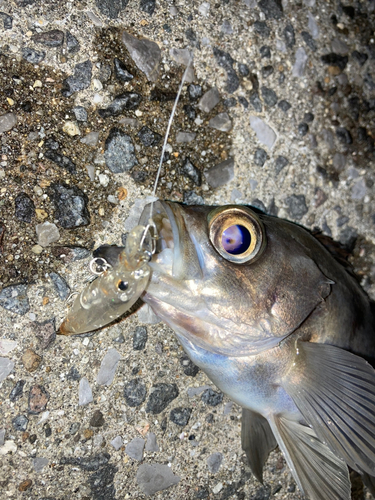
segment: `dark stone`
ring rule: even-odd
[[[45,151],[44,156],[48,159],[52,161],[60,167],[65,169],[72,174],[76,174],[76,165],[71,159],[64,155],[52,150],[49,150]]]
[[[21,109],[27,113],[31,112],[32,110],[32,105],[30,101],[26,101],[21,104]]]
[[[60,299],[64,301],[67,299],[70,294],[70,288],[64,278],[57,273],[53,272],[52,271],[49,275],[49,276],[54,285],[55,290],[57,293]]]
[[[147,14],[152,15],[154,12],[156,4],[156,1],[154,0],[140,0],[140,10],[147,13]]]
[[[306,204],[305,195],[296,195],[294,194],[286,198],[287,210],[289,216],[297,220],[299,220],[308,212],[308,208]]]
[[[184,111],[189,120],[195,120],[196,116],[196,111],[193,106],[189,105],[184,105],[183,108]]]
[[[191,101],[195,101],[200,98],[203,94],[203,90],[201,85],[194,84],[190,84],[187,89],[188,91],[189,98]]]
[[[70,229],[87,225],[90,223],[90,217],[87,206],[88,200],[87,195],[76,186],[62,183],[53,183],[50,187],[50,196],[55,206],[55,212],[54,216],[60,226],[66,229]]]
[[[14,418],[13,418],[12,422],[13,428],[17,431],[26,431],[28,424],[29,420],[26,416],[22,415],[19,415]]]
[[[354,249],[355,245],[358,235],[357,231],[353,228],[350,226],[348,226],[340,232],[339,239],[340,243],[342,243],[351,253]]]
[[[369,72],[364,76],[363,81],[364,83],[368,88],[371,92],[375,90],[375,82],[374,82],[372,77],[370,73]]]
[[[182,426],[180,427],[186,426],[189,421],[192,412],[192,408],[187,408],[177,407],[179,408],[174,408],[170,413],[170,420],[177,425]]]
[[[95,427],[101,427],[104,425],[105,421],[104,417],[101,411],[100,410],[96,410],[93,414],[90,420],[90,426]]]
[[[253,29],[256,33],[265,38],[268,38],[270,35],[270,29],[265,21],[255,21],[253,25]]]
[[[125,384],[124,393],[124,397],[127,404],[131,407],[136,407],[140,405],[145,401],[147,393],[147,389],[145,385],[140,378],[136,378]]]
[[[10,401],[14,402],[23,396],[23,391],[25,383],[25,380],[19,380],[15,385],[9,395],[9,397]]]
[[[48,438],[52,435],[52,431],[51,427],[49,423],[45,423],[43,427],[44,429],[45,437]]]
[[[271,56],[271,51],[269,47],[267,46],[263,46],[259,49],[261,58],[270,58]]]
[[[301,35],[305,43],[311,50],[315,52],[317,50],[317,46],[315,42],[310,33],[303,31],[302,30]]]
[[[152,88],[150,95],[149,100],[152,101],[162,102],[175,101],[177,94],[178,93],[174,92],[162,90],[158,88],[154,88],[153,90]]]
[[[63,31],[56,29],[49,31],[35,34],[30,38],[35,42],[40,43],[48,47],[58,47],[63,45],[64,35]]]
[[[81,376],[76,367],[72,366],[69,371],[67,376],[67,380],[72,380],[77,381],[81,379]]]
[[[35,434],[33,434],[29,436],[29,441],[32,445],[33,444],[35,443],[37,439],[37,435]]]
[[[313,122],[314,118],[314,114],[310,112],[308,112],[304,114],[304,116],[303,120],[305,123],[309,123]]]
[[[3,12],[0,12],[0,19],[2,19],[3,23],[4,30],[11,29],[12,29],[13,18],[7,14]]]
[[[281,86],[282,82],[283,84],[285,80],[285,74],[284,72],[280,72],[279,75],[278,82]]]
[[[27,295],[27,285],[22,284],[20,285],[11,285],[3,288],[0,292],[0,306],[8,310],[17,314],[22,315],[26,314],[30,309],[29,301]]]
[[[42,61],[44,60],[46,53],[43,51],[39,51],[39,52],[34,49],[27,47],[22,50],[22,55],[23,59],[32,64],[38,64]]]
[[[119,15],[122,10],[127,6],[129,0],[95,0],[96,5],[100,12],[107,17],[111,19],[116,19]]]
[[[143,145],[147,147],[151,147],[156,145],[161,141],[162,137],[161,135],[157,133],[152,131],[149,127],[145,126],[140,129],[140,130],[137,135],[143,144]]]
[[[129,171],[132,167],[138,163],[134,151],[134,146],[131,137],[126,134],[121,130],[115,127],[111,129],[105,143],[105,158],[106,164],[112,173],[119,173]]]
[[[32,324],[32,327],[36,336],[40,342],[42,349],[46,349],[56,338],[56,333],[55,318],[41,322],[34,321]],[[64,286],[58,285],[54,282],[55,287],[59,286],[60,291],[59,294],[60,298],[62,298],[61,293],[64,297],[66,293],[66,289]],[[70,290],[65,281],[66,280],[60,279],[64,281],[65,285],[70,293]],[[56,273],[50,273],[51,280],[52,278],[51,274],[58,274]]]
[[[199,51],[200,49],[200,43],[197,37],[195,32],[190,28],[185,31],[185,35],[188,40],[189,41],[191,46],[197,48]]]
[[[39,385],[35,385],[30,389],[29,396],[29,408],[28,410],[30,414],[38,414],[42,412],[46,409],[49,398],[49,394],[43,386]]]
[[[203,500],[209,497],[209,491],[207,489],[201,488],[196,492],[195,497],[198,500]]]
[[[15,198],[15,215],[18,220],[25,222],[30,223],[32,219],[35,215],[35,207],[34,203],[26,193],[22,192]]]
[[[182,174],[189,178],[191,180],[198,186],[200,186],[202,182],[201,173],[198,168],[195,167],[188,158],[186,158],[181,168],[181,170]]]
[[[144,350],[147,342],[148,338],[147,328],[143,326],[137,326],[133,335],[133,349],[136,350]]]
[[[249,103],[245,97],[241,96],[239,96],[238,99],[239,103],[246,109],[249,107]]]
[[[254,163],[262,168],[268,157],[267,153],[264,149],[260,148],[258,148],[255,150],[254,157]]]
[[[199,367],[194,364],[187,355],[184,355],[180,357],[180,363],[182,367],[184,374],[188,376],[194,377],[198,374],[199,370]]]
[[[278,156],[275,162],[275,172],[277,176],[281,171],[284,168],[289,164],[289,160],[283,156]]]
[[[68,52],[71,54],[77,53],[79,51],[80,47],[79,41],[77,39],[73,34],[68,31],[66,33],[66,44]]]
[[[228,108],[233,107],[235,107],[237,105],[237,101],[235,97],[231,97],[226,99],[223,101],[224,106]]]
[[[133,75],[128,71],[125,65],[120,59],[116,58],[114,58],[114,71],[116,78],[120,81],[124,82],[128,82],[132,80],[133,79]]]
[[[355,50],[355,51],[352,52],[352,56],[355,61],[361,66],[363,66],[366,62],[368,58],[368,55],[365,53],[361,53]]]
[[[87,60],[83,62],[76,65],[74,69],[74,73],[63,81],[62,92],[63,97],[70,97],[74,93],[89,87],[91,82],[92,70],[92,64],[90,60]]]
[[[148,175],[147,172],[134,169],[130,174],[133,179],[136,183],[143,183],[146,179]]]
[[[264,78],[266,78],[271,75],[274,71],[274,69],[272,65],[269,65],[262,67],[261,71],[263,79]]]
[[[85,457],[74,457],[70,456],[66,457],[60,457],[60,465],[72,465],[77,466],[86,471],[95,471],[104,466],[109,462],[110,456],[108,453],[102,453],[93,456]]]
[[[321,57],[322,62],[330,66],[335,66],[339,68],[342,72],[344,70],[348,62],[348,56],[342,56],[338,54],[334,53],[329,53],[329,54],[322,56]]]
[[[261,86],[261,91],[263,99],[267,106],[272,107],[276,105],[278,99],[276,93],[271,89],[264,86],[262,88]]]
[[[124,93],[117,95],[108,107],[103,109],[99,109],[98,113],[102,118],[106,118],[112,116],[117,116],[124,112],[124,111],[137,109],[142,100],[142,96],[134,92],[124,92]]]
[[[249,500],[267,500],[269,499],[271,494],[271,490],[270,486],[266,485],[268,486],[261,486],[255,493],[255,494],[251,496]]]
[[[88,115],[86,109],[82,106],[75,106],[72,110],[74,114],[77,121],[86,122],[88,118]]]
[[[279,101],[278,106],[282,111],[286,113],[291,107],[291,105],[288,101],[284,100],[280,100],[282,101]]]
[[[179,393],[176,383],[170,384],[163,383],[159,383],[152,386],[152,391],[149,397],[146,407],[146,412],[149,413],[158,414],[165,410],[169,403],[177,397]]]
[[[298,126],[298,133],[300,137],[304,137],[308,132],[309,131],[309,127],[307,123],[303,122],[301,122]]]
[[[244,77],[247,77],[250,73],[249,67],[246,64],[242,63],[238,63],[238,70],[240,75]]]
[[[114,485],[114,477],[118,469],[111,463],[89,476],[88,481],[93,496],[93,500],[116,500],[116,491]]]
[[[346,128],[342,127],[337,127],[336,130],[336,135],[340,143],[341,142],[343,144],[348,144],[346,145],[352,144],[353,140],[351,135],[349,131]]]
[[[56,140],[54,136],[51,136],[47,138],[44,143],[45,148],[48,149],[56,151],[60,146],[58,142]]]
[[[337,91],[337,87],[335,86],[331,87],[328,91],[328,95],[330,96],[333,96]]]
[[[293,27],[292,24],[288,24],[283,31],[283,33],[286,45],[288,48],[292,48],[295,44],[295,32]]]
[[[183,202],[187,205],[205,205],[204,200],[202,196],[197,195],[194,191],[190,191],[186,190],[187,191],[183,191]]]
[[[238,89],[239,85],[239,79],[233,67],[235,61],[233,59],[230,54],[221,50],[216,47],[213,48],[213,53],[219,65],[224,68],[227,73],[227,80],[226,91],[230,93],[234,92]]]
[[[280,19],[283,15],[283,9],[281,0],[259,0],[258,2],[258,6],[264,14],[267,20],[268,19]]]
[[[263,106],[262,107],[262,102],[260,99],[258,92],[254,91],[256,92],[252,92],[249,98],[250,103],[257,112],[262,112]]]
[[[355,15],[355,10],[353,6],[350,6],[340,5],[341,8],[343,13],[349,17],[349,18],[354,19]]]
[[[214,389],[209,388],[204,391],[201,397],[201,400],[206,404],[210,406],[216,406],[220,404],[222,402],[223,398],[223,393],[212,390]]]

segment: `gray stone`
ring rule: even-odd
[[[351,192],[351,198],[354,200],[360,200],[364,198],[367,193],[367,189],[365,181],[362,177],[353,185]]]
[[[147,14],[152,15],[155,9],[156,4],[156,0],[140,0],[140,10],[147,13]]]
[[[118,451],[123,445],[123,442],[121,436],[117,436],[111,441],[111,445]]]
[[[255,150],[254,157],[254,163],[257,165],[262,167],[266,161],[268,157],[267,153],[264,149],[260,148],[258,148]]]
[[[308,28],[312,37],[316,40],[319,36],[319,29],[315,18],[310,11],[309,13],[308,11]]]
[[[122,10],[127,6],[129,0],[95,0],[96,5],[100,12],[105,16],[111,19],[117,19]]]
[[[68,31],[66,33],[66,43],[67,49],[69,53],[73,54],[79,51],[80,47],[80,45],[77,39],[73,34]]]
[[[83,377],[80,381],[79,386],[79,405],[82,406],[86,405],[92,402],[93,401],[93,397],[91,388],[87,379],[87,378]]]
[[[283,156],[279,156],[276,158],[275,165],[275,172],[277,176],[281,171],[283,169],[289,164],[289,160]]]
[[[301,77],[304,75],[305,69],[307,63],[308,57],[305,51],[301,46],[300,48],[298,48],[295,54],[295,62],[292,71],[292,75],[297,77]]]
[[[12,422],[13,426],[16,431],[26,431],[28,425],[29,419],[24,415],[19,415],[14,418],[13,418]]]
[[[110,385],[114,379],[116,368],[118,363],[122,358],[121,356],[115,348],[110,348],[103,359],[100,368],[96,381],[98,385]]]
[[[192,412],[192,408],[186,408],[178,407],[173,409],[172,409],[170,413],[170,420],[177,425],[182,427],[187,425],[189,421]]]
[[[225,52],[218,48],[214,46],[213,51],[214,55],[219,65],[224,68],[227,74],[227,78],[226,91],[230,93],[234,92],[238,89],[239,85],[239,79],[236,72],[233,67],[235,61],[228,52]]]
[[[121,114],[127,110],[133,110],[137,109],[142,100],[142,96],[135,92],[124,92],[124,93],[117,95],[107,108],[101,109],[98,110],[98,114],[103,118],[106,118],[112,116],[117,116]]]
[[[262,11],[267,19],[280,19],[283,15],[283,9],[281,0],[258,0],[258,6]]]
[[[190,50],[186,48],[184,49],[172,48],[169,52],[172,59],[178,64],[185,66],[187,66],[193,58],[193,54]],[[185,75],[185,82],[190,83],[194,80],[194,69],[191,63],[188,70]]]
[[[346,162],[346,157],[344,154],[340,153],[335,153],[332,160],[332,165],[333,163],[334,168],[341,172],[345,168]]]
[[[146,386],[140,378],[135,378],[125,384],[124,391],[124,397],[127,404],[131,407],[136,407],[140,405],[146,400],[147,390]]]
[[[87,60],[83,62],[76,65],[74,69],[74,73],[63,81],[62,95],[65,97],[69,97],[74,93],[89,87],[91,82],[92,70],[92,64],[90,60]]]
[[[173,474],[171,468],[166,465],[158,464],[142,464],[138,469],[136,477],[137,483],[140,487],[145,495],[149,496],[154,494],[159,491],[162,491],[176,484],[180,481],[180,477]]]
[[[70,158],[51,149],[47,149],[44,154],[44,156],[48,159],[49,159],[55,163],[60,167],[65,169],[72,174],[76,174],[76,168],[75,164]]]
[[[122,38],[122,40],[137,67],[143,72],[144,72],[149,81],[156,82],[159,76],[161,57],[161,51],[158,45],[154,42],[145,38],[139,39],[133,36],[128,33],[124,32]]]
[[[209,113],[220,101],[221,100],[220,95],[217,89],[216,88],[212,88],[204,94],[201,98],[198,103],[198,108],[202,111],[206,113]]]
[[[12,29],[13,18],[9,15],[3,12],[0,12],[0,19],[2,19],[3,23],[4,30]]]
[[[23,389],[25,384],[25,380],[19,380],[14,387],[10,393],[9,396],[10,401],[14,402],[18,400],[19,398],[23,396]]]
[[[82,106],[77,106],[73,108],[73,112],[77,121],[86,122],[88,118],[88,115],[86,109]]]
[[[230,20],[225,19],[221,27],[221,32],[228,35],[233,34],[233,29],[229,21]]]
[[[111,129],[105,143],[105,162],[110,171],[114,173],[120,173],[129,171],[134,166],[138,163],[138,162],[134,153],[135,149],[131,137],[118,128],[115,127]]]
[[[147,328],[143,326],[137,326],[133,335],[133,349],[136,350],[144,350],[148,339]]]
[[[75,435],[78,431],[80,427],[80,423],[78,422],[74,422],[70,425],[69,432],[71,435]]]
[[[297,220],[299,220],[308,212],[308,208],[306,204],[305,195],[296,195],[294,194],[286,198],[286,202],[288,207],[287,210],[289,216]]]
[[[64,278],[57,273],[53,272],[52,271],[49,275],[49,276],[52,281],[54,285],[55,290],[57,293],[60,299],[64,301],[67,299],[70,294],[70,288]]]
[[[203,205],[205,204],[204,199],[203,197],[198,195],[193,191],[192,190],[190,191],[184,191],[183,194],[183,202],[188,205]]]
[[[88,145],[93,147],[97,145],[99,137],[99,132],[94,132],[94,131],[89,133],[80,140],[81,143]]]
[[[203,393],[201,397],[201,400],[206,404],[210,406],[216,406],[220,404],[222,402],[223,398],[223,393],[212,390],[214,389],[208,388]]]
[[[13,113],[7,113],[0,116],[0,133],[8,132],[9,131],[16,125],[17,121],[17,116]]]
[[[146,413],[158,414],[162,412],[169,404],[172,401],[177,397],[179,393],[177,385],[175,383],[171,384],[163,383],[157,383],[152,387],[148,401],[146,407]]]
[[[209,127],[210,127],[223,132],[229,132],[232,128],[233,125],[228,113],[224,112],[225,113],[220,113],[214,117],[209,120]]]
[[[17,195],[15,202],[15,216],[21,221],[25,222],[30,223],[32,219],[35,215],[35,207],[34,203],[26,193],[22,192]]]
[[[30,37],[33,41],[52,48],[62,46],[64,39],[64,35],[63,31],[56,29],[45,32],[37,33]]]
[[[292,48],[295,44],[295,32],[292,24],[288,24],[285,28],[283,32],[284,37],[286,45],[288,48]]]
[[[274,130],[265,122],[260,118],[256,116],[251,115],[249,119],[250,119],[250,125],[256,134],[259,141],[271,150],[276,141],[277,136]]]
[[[38,239],[38,244],[43,247],[47,247],[52,243],[58,241],[60,237],[59,231],[57,227],[54,223],[44,222],[36,225],[36,232]]]
[[[44,60],[46,53],[43,51],[37,51],[34,49],[27,47],[22,50],[22,55],[23,59],[32,64],[38,64]]]
[[[199,169],[194,166],[189,159],[190,158],[186,158],[181,168],[181,173],[185,176],[191,180],[198,186],[200,186],[202,181],[201,177],[201,173]]]
[[[5,429],[0,429],[0,446],[3,446],[5,442]]]
[[[278,99],[276,93],[271,89],[267,87],[263,86],[261,88],[262,97],[264,101],[267,106],[272,107],[276,105]]]
[[[143,458],[143,453],[145,444],[145,440],[141,438],[135,438],[127,444],[125,448],[125,453],[130,457],[136,460],[141,461]]]
[[[210,389],[210,386],[206,385],[205,386],[197,387],[189,387],[187,390],[187,394],[189,398],[192,398],[196,396],[201,394],[203,392],[208,389]]]
[[[146,440],[145,450],[151,452],[158,452],[160,449],[157,443],[155,433],[151,432],[147,435],[147,442]]]
[[[183,370],[184,374],[188,376],[195,377],[199,371],[199,367],[194,364],[185,353],[184,355],[180,357],[180,363]]]
[[[223,456],[221,452],[217,452],[212,454],[207,458],[207,464],[209,471],[213,474],[217,473],[219,470],[223,460]]]
[[[144,146],[149,147],[155,146],[156,145],[161,141],[162,137],[161,135],[155,132],[145,125],[144,127],[142,127],[138,133],[138,136]]]
[[[29,301],[27,295],[27,285],[21,284],[19,285],[11,285],[3,288],[0,294],[0,306],[10,311],[20,315],[24,315],[28,312],[30,308]],[[6,358],[0,358],[3,360],[2,363],[3,368],[6,372],[8,366],[15,364]],[[9,371],[6,376],[10,373],[11,369]]]
[[[205,177],[207,182],[213,189],[226,184],[233,180],[234,176],[234,162],[233,158],[230,158],[210,168],[204,172]]]
[[[37,472],[41,472],[43,468],[47,466],[49,464],[49,460],[45,458],[39,457],[37,457],[33,459],[33,467],[36,473]]]
[[[125,65],[120,59],[116,58],[114,58],[114,72],[117,79],[122,82],[128,82],[132,80],[133,79],[133,75],[128,71]]]
[[[192,132],[179,131],[176,135],[176,143],[188,143],[194,140],[197,134]]]

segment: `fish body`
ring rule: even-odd
[[[155,206],[154,218],[160,236],[159,247],[150,264],[152,277],[142,297],[160,318],[172,328],[189,356],[223,392],[243,408],[242,429],[242,444],[256,478],[262,481],[262,468],[270,452],[278,443],[300,488],[311,500],[350,499],[350,484],[347,465],[361,473],[366,483],[373,488],[375,472],[375,371],[365,359],[373,362],[375,358],[374,306],[352,275],[307,231],[299,226],[277,218],[256,213],[247,207],[231,206],[221,207],[189,206],[159,201]],[[147,206],[140,220],[147,220],[150,215]]]

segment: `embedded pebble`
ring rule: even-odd
[[[276,93],[271,89],[267,87],[263,86],[262,88],[261,86],[261,91],[263,99],[267,106],[272,107],[276,105],[278,99]]]
[[[138,133],[138,136],[144,146],[149,147],[157,145],[160,141],[161,141],[162,137],[161,135],[153,131],[149,128],[149,127],[146,126],[142,127]]]
[[[179,394],[178,388],[176,384],[158,383],[154,384],[150,391],[150,395],[146,407],[146,413],[160,414]]]
[[[98,110],[98,114],[103,118],[114,116],[118,116],[127,110],[134,110],[138,108],[142,100],[142,96],[135,92],[124,92],[124,93],[117,95],[107,108],[101,109]]]
[[[4,442],[4,443],[0,448],[0,456],[3,455],[5,455],[9,453],[15,454],[17,451],[17,445],[12,440],[8,440]]]
[[[132,80],[133,79],[133,75],[128,71],[125,65],[120,59],[116,58],[114,58],[114,71],[116,78],[120,81],[124,82],[128,82]]]
[[[87,378],[83,377],[80,381],[79,384],[79,406],[83,406],[88,404],[92,402],[93,401],[93,397],[91,388]]]
[[[121,436],[116,436],[110,443],[117,451],[123,446],[123,442]]]
[[[277,176],[281,171],[283,169],[288,165],[289,161],[288,159],[283,156],[279,156],[276,158],[275,165],[275,172]]]
[[[21,360],[24,366],[27,371],[32,372],[36,370],[39,366],[42,361],[42,357],[40,356],[31,349],[27,349],[23,355],[22,354]]]
[[[38,239],[38,245],[44,248],[48,246],[52,243],[58,241],[60,238],[60,234],[58,229],[56,225],[52,223],[48,222],[44,222],[36,225],[36,232]]]
[[[255,150],[254,157],[254,163],[257,165],[262,167],[265,163],[268,157],[267,153],[264,149],[260,148],[258,148]]]
[[[192,132],[188,132],[180,131],[176,134],[176,143],[188,143],[194,140],[195,139],[197,134]]]
[[[265,38],[268,38],[270,35],[271,31],[266,22],[264,21],[255,21],[252,27],[253,27],[254,31],[258,34]]]
[[[19,415],[12,419],[12,423],[13,427],[16,431],[26,431],[28,425],[29,419],[24,415]]]
[[[258,6],[260,9],[264,14],[266,18],[267,19],[276,19],[276,20],[280,19],[283,15],[283,8],[281,0],[259,0],[258,2]]]
[[[228,183],[234,179],[234,158],[230,158],[206,170],[204,173],[207,182],[213,189]]]
[[[114,127],[110,131],[105,143],[105,152],[104,154],[106,165],[112,173],[128,172],[132,167],[138,163],[138,162],[134,153],[135,149],[131,137],[118,128]]]
[[[23,389],[25,384],[25,380],[19,380],[15,385],[9,395],[9,397],[10,401],[14,402],[18,400],[19,398],[23,396]]]
[[[259,50],[261,58],[270,58],[271,56],[271,51],[269,47],[267,46],[261,46]]]
[[[15,216],[20,220],[24,222],[30,223],[32,219],[35,215],[35,207],[34,203],[31,198],[26,193],[22,192],[18,194],[15,200]]]
[[[30,309],[29,301],[27,295],[27,285],[20,284],[22,285],[11,285],[3,288],[0,292],[0,306],[8,310],[17,314],[22,315],[26,314]]]
[[[54,216],[61,228],[70,229],[90,224],[90,216],[87,208],[88,198],[84,192],[75,185],[69,185],[62,183],[53,183],[50,187],[51,194],[50,195],[55,207],[55,212]]]
[[[46,55],[47,54],[43,51],[36,51],[36,50],[29,47],[27,47],[22,50],[22,55],[23,59],[32,64],[36,65],[43,61]]]
[[[187,205],[203,205],[205,204],[204,199],[203,197],[198,195],[193,191],[184,191],[183,194],[183,202]]]
[[[49,464],[49,460],[45,458],[39,457],[37,457],[33,459],[33,467],[36,473],[37,472],[41,472],[43,468],[47,466]]]
[[[140,0],[140,10],[150,15],[152,15],[154,12],[156,4],[156,0]]]
[[[217,89],[216,88],[212,88],[206,92],[201,98],[198,103],[198,108],[202,111],[206,113],[208,113],[220,102],[221,98],[219,93]]]
[[[250,124],[252,128],[256,134],[259,141],[270,149],[271,149],[275,143],[277,137],[275,131],[265,122],[260,118],[256,116],[250,115]]]
[[[279,100],[278,106],[282,111],[286,113],[291,107],[290,103],[289,102],[285,100],[281,100],[280,102]]]
[[[351,198],[354,200],[360,200],[364,198],[367,193],[367,189],[365,181],[362,177],[353,186],[351,192]]]
[[[238,89],[239,85],[239,79],[236,72],[233,67],[235,61],[228,52],[225,52],[215,46],[213,49],[213,53],[215,57],[218,64],[226,71],[227,75],[226,91],[229,93],[233,93]]]
[[[53,272],[52,271],[49,275],[49,276],[53,283],[56,292],[61,300],[66,300],[70,294],[70,288],[64,278],[57,273]]]
[[[161,55],[161,51],[158,45],[154,42],[145,38],[139,39],[133,36],[128,33],[124,32],[122,38],[122,40],[135,64],[143,72],[144,72],[149,81],[154,82],[158,79],[160,70]]]
[[[0,429],[0,447],[4,445],[5,441],[5,429]]]
[[[215,452],[208,457],[206,461],[207,462],[207,466],[209,470],[212,474],[216,474],[219,470],[221,466],[223,459],[223,454],[219,452]]]
[[[156,452],[160,450],[156,440],[156,436],[155,433],[151,432],[147,435],[147,442],[146,440],[145,450],[151,452]]]
[[[143,350],[145,349],[148,338],[147,328],[143,326],[137,326],[133,335],[133,349],[136,350]]]
[[[286,24],[288,25],[284,28],[283,33],[286,45],[288,48],[292,48],[295,44],[295,32],[292,24]]]
[[[202,86],[197,84],[190,84],[187,89],[188,91],[189,99],[192,101],[194,101],[198,99],[202,96],[203,92]]]
[[[90,425],[93,427],[101,427],[104,425],[105,421],[103,414],[100,410],[96,410],[93,414],[90,420]]]
[[[38,339],[40,341],[40,345],[42,349],[48,348],[52,342],[56,339],[56,333],[55,318],[42,322],[33,321],[32,326],[35,335]],[[64,287],[60,287],[62,291],[64,291]],[[50,273],[50,276],[54,273]],[[65,291],[64,294],[65,297]]]
[[[1,339],[0,337],[0,355],[6,355],[10,352],[16,347],[17,347],[17,342],[15,341],[10,340],[6,339]]]
[[[80,423],[78,422],[74,422],[70,425],[69,430],[69,434],[74,435],[77,433],[80,427]]]
[[[66,33],[66,43],[67,49],[70,54],[73,54],[79,51],[80,47],[79,41],[77,39],[73,34],[68,31]]]
[[[140,378],[135,378],[125,384],[124,391],[124,397],[127,404],[131,407],[136,407],[140,405],[146,400],[147,390],[146,386]]]
[[[3,23],[4,30],[11,29],[12,29],[13,18],[9,15],[3,12],[0,12],[0,19],[2,19]]]
[[[78,126],[75,122],[70,121],[66,121],[63,126],[62,129],[65,133],[73,137],[77,135],[80,135],[81,133]]]
[[[159,464],[142,464],[138,469],[136,477],[137,484],[139,485],[145,495],[149,496],[166,489],[176,484],[180,481],[180,477],[173,474],[171,468],[166,465]]]
[[[110,348],[104,357],[102,361],[98,375],[96,381],[98,385],[110,385],[114,378],[118,362],[123,358],[121,356],[115,348]]]
[[[348,62],[348,56],[344,56],[332,52],[332,53],[327,54],[320,57],[323,63],[328,65],[330,66],[334,66],[338,68],[342,71],[344,70]]]
[[[184,374],[188,376],[195,377],[199,371],[199,367],[194,364],[187,355],[184,355],[180,357],[180,363],[183,370]]]
[[[306,32],[307,31],[302,31],[301,34],[302,37],[307,46],[313,51],[315,52],[317,50],[317,46],[313,38],[310,33]]]
[[[300,137],[304,137],[308,132],[309,131],[309,127],[307,123],[306,123],[303,122],[298,125],[298,133]]]
[[[39,43],[48,47],[58,47],[62,45],[64,40],[64,35],[63,31],[56,29],[50,31],[39,33],[34,34],[31,38],[34,42]]]
[[[186,158],[181,168],[181,173],[185,176],[190,179],[198,186],[200,186],[202,182],[201,174],[200,170],[195,167],[188,158]]]
[[[62,168],[66,169],[66,170],[72,174],[76,173],[76,167],[74,162],[68,157],[53,150],[49,149],[47,149],[44,154],[44,156],[52,161]]]
[[[353,140],[351,135],[350,133],[346,128],[342,127],[337,127],[336,130],[336,136],[341,143],[344,144],[352,144]]]
[[[181,427],[186,426],[190,419],[191,414],[192,412],[192,408],[185,408],[179,407],[171,410],[170,415],[170,421]]]
[[[70,97],[74,93],[89,87],[91,83],[92,69],[92,64],[90,60],[85,61],[77,64],[74,69],[74,73],[63,81],[62,95],[65,97]]]
[[[296,77],[301,77],[304,75],[305,69],[308,59],[308,57],[305,51],[302,47],[299,47],[296,52],[295,55],[295,61],[294,65],[292,69],[292,75]]]
[[[308,208],[306,204],[305,195],[296,195],[294,194],[286,198],[287,210],[289,216],[297,220],[299,220],[308,212]]]
[[[93,147],[97,145],[99,137],[99,132],[90,132],[79,141],[82,143]]]
[[[39,414],[45,410],[49,399],[49,395],[47,391],[44,387],[39,385],[35,385],[30,389],[29,396],[29,406],[28,410],[30,414]]]
[[[88,115],[86,109],[82,106],[76,106],[73,108],[73,112],[77,121],[86,122],[88,118]]]
[[[196,396],[201,394],[203,392],[208,389],[210,389],[210,386],[206,385],[205,386],[197,387],[189,387],[187,391],[187,394],[189,398],[192,398]]]
[[[201,400],[206,404],[210,406],[216,406],[220,404],[222,402],[223,398],[223,393],[212,390],[214,389],[208,388],[203,393],[201,397]]]
[[[262,102],[260,99],[258,92],[254,91],[255,92],[252,92],[249,98],[251,104],[257,112],[262,112],[263,106],[262,107]]]
[[[214,117],[210,119],[208,124],[209,126],[210,127],[223,132],[229,132],[232,128],[233,125],[231,120],[229,116],[225,111],[224,113],[220,113]]]
[[[13,113],[7,113],[0,116],[0,133],[2,133],[10,131],[17,123],[17,116]]]
[[[145,440],[141,438],[135,438],[127,444],[125,448],[125,453],[130,457],[138,461],[142,461],[143,457],[144,448],[145,444]]]
[[[319,36],[319,29],[315,18],[311,12],[308,12],[308,28],[312,37],[316,40]]]
[[[8,359],[9,358],[0,357],[0,382],[2,381],[13,371],[15,364],[12,360]]]

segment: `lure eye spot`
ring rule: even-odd
[[[117,285],[118,290],[122,291],[126,291],[128,288],[129,287],[129,283],[125,281],[120,280]]]
[[[208,218],[209,234],[210,240],[216,251],[227,260],[234,263],[241,264],[247,263],[254,260],[260,256],[265,247],[266,241],[264,228],[262,223],[255,213],[246,207],[236,206],[227,206],[215,209],[209,213]]]

